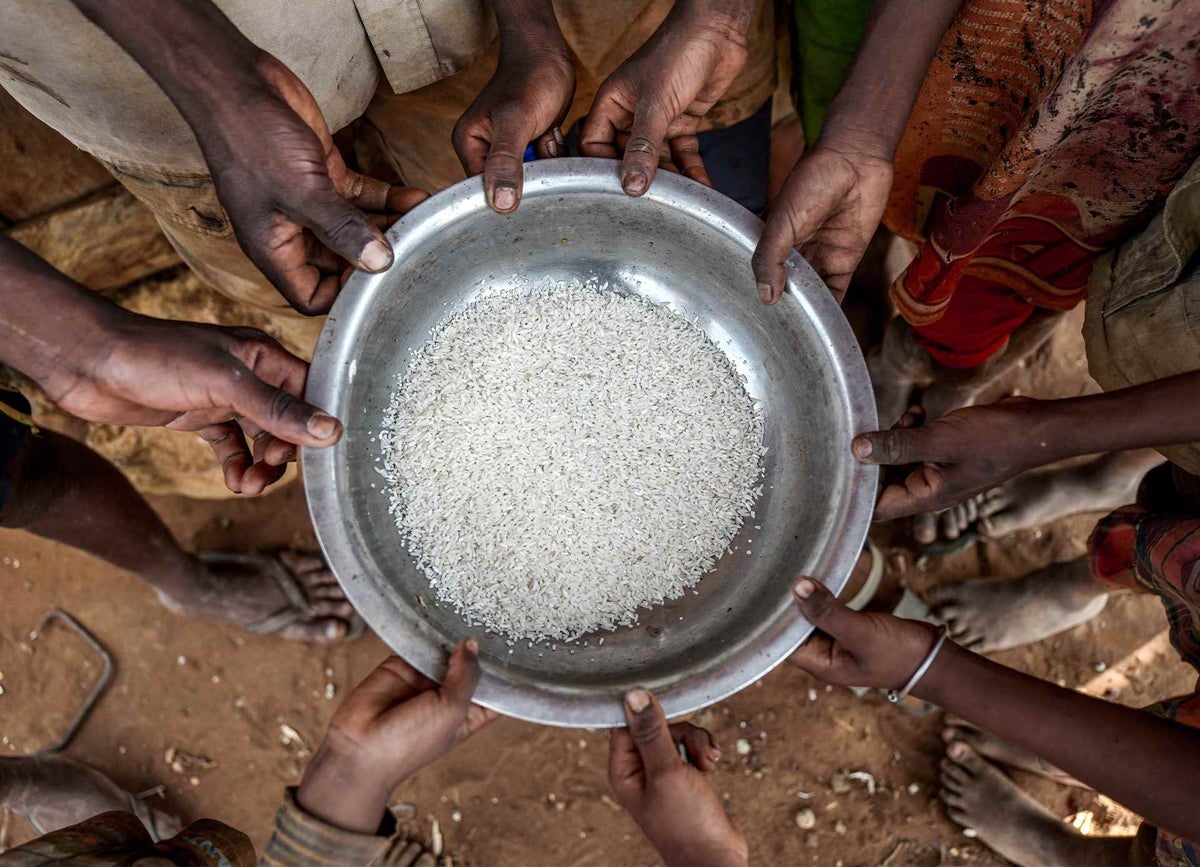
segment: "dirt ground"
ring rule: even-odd
[[[339,697],[385,655],[385,648],[372,636],[331,650],[303,646],[172,615],[135,579],[81,554],[18,532],[0,532],[0,573],[5,602],[0,608],[0,749],[12,755],[35,751],[59,737],[100,671],[98,657],[69,632],[54,626],[34,640],[29,633],[47,609],[61,606],[89,628],[115,658],[115,679],[67,751],[185,819],[212,816],[246,830],[260,847],[266,842],[282,789],[295,784]],[[825,687],[785,665],[748,690],[698,715],[726,750],[713,782],[749,838],[758,864],[879,865],[991,864],[1000,862],[946,819],[934,798],[940,749],[939,716],[912,717],[875,696],[859,699],[846,690]],[[404,785],[396,800],[416,806],[408,832],[429,839],[435,821],[457,863],[481,865],[636,865],[657,863],[653,852],[605,790],[606,733],[544,728],[508,720],[499,722]],[[1155,599],[1115,598],[1098,619],[1048,641],[998,656],[1000,661],[1062,684],[1104,692],[1125,703],[1140,704],[1191,690],[1195,677],[1163,643],[1166,618]],[[187,547],[198,550],[316,547],[300,491],[296,484],[259,499],[223,501],[158,498],[153,503]],[[1095,516],[1069,519],[936,561],[921,560],[883,528],[891,586],[904,582],[918,589],[949,579],[1014,575],[1057,559],[1078,557]],[[1075,315],[1014,385],[1021,393],[1062,397],[1089,389]],[[1091,792],[1032,781],[1029,788],[1062,816],[1091,813],[1093,833],[1129,830],[1137,819]],[[31,831],[21,820],[0,815],[0,847],[27,840]],[[804,807],[816,811],[816,828],[801,831],[794,817]],[[752,747],[746,756],[734,748],[740,738]]]

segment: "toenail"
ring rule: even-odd
[[[951,757],[960,759],[966,757],[967,753],[967,746],[961,742],[956,741],[951,743],[948,749],[948,753]]]

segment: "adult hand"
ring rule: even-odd
[[[131,313],[106,303],[97,306],[101,320],[89,338],[61,351],[55,363],[35,379],[54,403],[73,415],[92,422],[163,427],[195,432],[210,444],[222,466],[226,485],[234,493],[256,494],[282,476],[288,461],[294,460],[297,446],[322,447],[334,444],[342,434],[341,422],[302,399],[308,366],[259,330],[163,320]]]
[[[745,0],[679,0],[650,39],[602,83],[582,130],[580,149],[585,156],[615,158],[624,152],[621,171],[622,185],[627,194],[638,197],[646,192],[660,166],[712,186],[700,156],[697,135],[702,118],[724,94],[746,61],[746,36],[753,5]]]
[[[519,206],[523,188],[523,157],[527,146],[533,141],[538,159],[565,155],[565,144],[560,127],[571,107],[576,81],[574,65],[550,8],[544,26],[529,26],[529,21],[509,22],[508,17],[526,11],[514,8],[514,0],[500,0],[496,10],[502,26],[500,58],[496,73],[456,124],[451,141],[468,175],[483,174],[487,201],[497,213],[508,214]],[[537,21],[538,9],[530,10]]]
[[[819,142],[799,159],[770,209],[764,231],[751,260],[761,302],[774,305],[786,289],[787,276],[784,262],[796,248],[829,286],[839,303],[843,300],[851,278],[875,232],[883,214],[892,183],[893,165],[884,148]]]
[[[405,780],[499,716],[470,702],[480,676],[477,644],[470,639],[459,642],[450,657],[447,672],[441,686],[421,675],[396,655],[388,658],[348,695],[332,718],[328,732],[309,765],[297,794],[298,803],[308,812],[339,827],[364,833],[376,833],[392,792]]]
[[[658,701],[645,689],[635,689],[626,695],[624,707],[628,728],[612,730],[608,770],[609,781],[618,801],[628,811],[659,852],[668,867],[724,867],[748,864],[748,849],[743,835],[729,818],[704,774],[713,770],[720,752],[706,731],[690,725],[669,727]],[[676,737],[682,740],[694,767],[683,761],[676,748]]]
[[[1054,433],[1040,426],[1046,402],[1019,397],[997,403],[958,409],[922,427],[923,413],[917,408],[910,409],[898,425],[891,430],[861,434],[852,441],[852,452],[859,461],[887,465],[915,465],[901,484],[887,484],[876,505],[875,518],[881,521],[946,509],[1032,468],[1059,459]]]
[[[394,254],[382,231],[390,222],[424,200],[428,194],[416,188],[393,186],[349,169],[335,146],[321,111],[304,83],[273,56],[260,53],[256,65],[261,80],[253,100],[215,106],[210,120],[192,122],[216,186],[217,195],[246,254],[295,309],[310,316],[329,311],[350,267],[376,273],[389,269]]]
[[[891,614],[855,612],[834,597],[821,583],[810,578],[801,578],[793,589],[799,609],[819,631],[789,657],[789,663],[827,683],[849,686],[899,689],[907,683],[931,649],[937,637],[934,627],[927,623],[899,618]]]

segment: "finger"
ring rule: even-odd
[[[637,107],[622,161],[622,187],[629,196],[642,196],[649,188],[658,167],[660,150],[663,146],[670,120],[661,106],[654,99],[644,99]]]
[[[273,465],[261,462],[255,462],[245,472],[242,479],[242,493],[247,496],[256,496],[260,494],[267,488],[281,479],[287,470],[286,465]]]
[[[934,464],[923,464],[908,475],[902,485],[894,484],[885,487],[876,505],[875,520],[885,522],[913,515],[940,511],[954,503],[944,494],[947,486],[943,470]]]
[[[329,279],[321,269],[312,263],[316,261],[327,262],[329,257],[315,252],[317,245],[312,238],[312,234],[299,223],[288,220],[276,225],[268,237],[255,236],[255,227],[239,231],[239,239],[244,235],[250,240],[242,246],[257,267],[298,312],[311,316],[327,313],[336,297],[339,286],[337,279]]]
[[[923,424],[926,418],[926,414],[924,408],[919,405],[914,405],[909,407],[892,427],[896,428],[909,429],[919,427]]]
[[[386,271],[393,263],[393,250],[380,230],[372,225],[360,210],[337,194],[331,186],[326,193],[313,196],[298,207],[292,207],[292,215],[313,232],[318,239],[348,262],[354,263],[358,268],[371,273]]]
[[[910,428],[896,427],[889,430],[859,434],[852,442],[852,453],[860,462],[887,465],[901,465],[938,460],[940,456],[933,447],[928,434],[928,428],[916,427]]]
[[[803,577],[797,581],[793,589],[794,596],[801,611],[812,624],[836,641],[847,641],[853,645],[854,640],[861,630],[859,625],[867,615],[852,611],[836,598],[823,584],[809,577]]]
[[[833,640],[827,636],[815,632],[810,638],[788,657],[788,663],[822,680],[825,680],[833,664]]]
[[[562,135],[558,127],[555,127],[538,137],[534,144],[536,159],[550,159],[565,155],[565,147],[562,140]]]
[[[626,129],[633,116],[608,94],[609,86],[602,86],[593,102],[592,109],[584,120],[580,133],[580,152],[587,157],[612,159],[621,156],[616,141],[621,130]]]
[[[227,422],[219,424],[208,425],[197,430],[198,436],[209,444],[221,466],[226,487],[234,493],[243,493],[243,476],[254,462],[241,429],[235,423]]]
[[[231,352],[250,369],[239,374],[235,369],[216,386],[213,392],[219,403],[232,407],[235,412],[262,430],[290,443],[312,447],[327,447],[339,440],[344,429],[338,420],[289,392],[269,384],[259,377],[260,370],[293,389],[296,381],[306,373],[306,364],[276,344],[259,341],[254,343],[231,346]]]
[[[297,459],[297,449],[296,445],[273,436],[270,443],[263,451],[261,460],[269,466],[283,466]]]
[[[403,215],[429,198],[430,194],[426,191],[417,187],[405,186],[392,186],[388,196],[386,208],[386,213]]]
[[[393,655],[387,658],[360,682],[347,696],[340,710],[350,714],[362,714],[365,718],[373,719],[397,704],[421,693],[434,689],[436,685],[398,656]]]
[[[787,272],[784,264],[793,251],[796,240],[791,223],[787,218],[786,207],[773,208],[768,215],[763,232],[752,257],[752,266],[760,301],[771,306],[779,301],[787,287]]]
[[[664,714],[658,702],[650,692],[637,687],[626,694],[624,702],[624,710],[628,728],[648,777],[653,779],[681,763]]]
[[[627,790],[640,786],[639,778],[643,771],[641,758],[631,734],[627,728],[615,728],[610,731],[610,746],[607,771],[609,783],[620,799]]]
[[[484,164],[484,184],[487,201],[497,213],[506,214],[515,211],[519,204],[523,186],[523,156],[528,143],[537,134],[531,125],[531,115],[511,109],[498,112],[493,124],[492,139]]]
[[[669,727],[673,740],[678,744],[682,745],[691,764],[705,774],[713,772],[722,753],[713,737],[706,729],[688,722],[674,724]]]
[[[708,187],[712,187],[712,182],[701,157],[698,137],[694,135],[683,135],[672,138],[669,142],[672,161],[681,174]]]
[[[465,715],[471,706],[471,699],[482,675],[478,659],[478,643],[473,639],[465,639],[457,644],[450,658],[447,671],[439,690],[441,698],[451,706],[459,710]]]

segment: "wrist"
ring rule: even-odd
[[[297,803],[310,815],[341,829],[358,833],[372,834],[377,832],[386,812],[389,799],[395,787],[392,782],[379,773],[378,764],[363,760],[353,747],[337,746],[327,738],[320,746],[306,770],[296,795]]]
[[[838,120],[831,114],[826,121],[813,148],[823,147],[836,152],[854,161],[866,159],[892,163],[898,142],[874,126],[858,123],[853,119]]]
[[[961,647],[948,639],[920,681],[909,691],[912,696],[940,707],[945,707],[945,697],[948,691],[948,685],[955,677],[954,673],[968,658],[975,656],[972,652]]]

